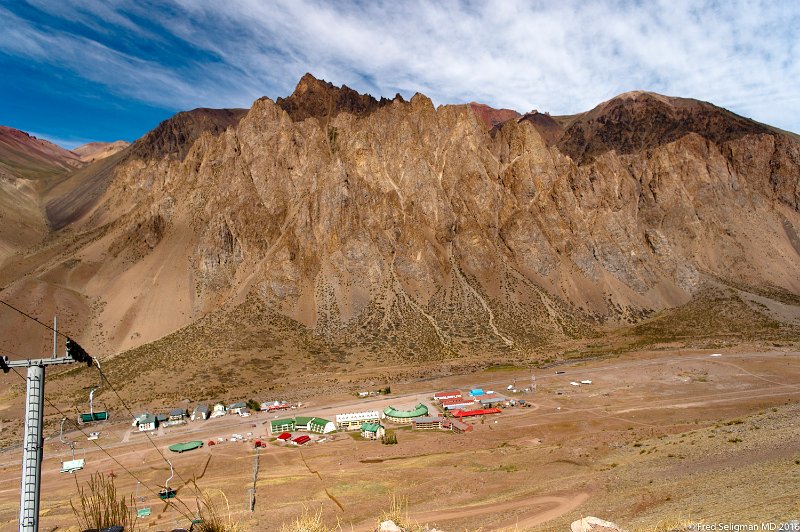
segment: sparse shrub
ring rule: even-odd
[[[261,407],[261,403],[251,398],[247,400],[246,404],[249,409],[253,411],[260,411]]]
[[[101,529],[116,526],[122,526],[126,530],[135,531],[136,521],[135,501],[132,494],[129,498],[119,497],[115,486],[113,477],[106,477],[101,472],[92,475],[85,486],[78,486],[79,505],[77,506],[70,498],[70,505],[81,530],[92,529]]]
[[[738,438],[732,438],[728,439],[728,442],[733,443],[739,443],[743,441],[742,439]]]
[[[229,503],[227,498],[222,490],[217,490],[218,494],[215,499],[210,490],[202,490],[202,497],[198,502],[198,508],[199,522],[194,524],[192,528],[193,532],[245,532],[244,526],[237,522],[233,521]],[[198,489],[196,483],[194,488]]]
[[[399,497],[394,494],[393,495],[388,509],[383,511],[378,523],[385,521],[390,520],[403,530],[409,532],[420,532],[426,529],[410,518],[408,514],[408,500],[404,497]]]
[[[282,525],[281,532],[332,532],[341,530],[341,526],[338,522],[335,528],[327,527],[322,520],[322,507],[316,513],[311,513],[307,507],[304,507],[303,513],[291,522],[287,524]]]

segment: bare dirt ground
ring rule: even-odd
[[[474,431],[462,435],[397,428],[398,445],[385,446],[339,433],[327,441],[298,448],[271,444],[260,452],[254,513],[248,509],[255,454],[252,444],[227,442],[178,455],[165,450],[169,444],[194,439],[209,440],[252,431],[254,437],[267,436],[268,421],[277,415],[262,413],[246,418],[231,416],[169,428],[150,438],[131,429],[128,417],[100,427],[102,452],[76,431],[68,435],[84,448],[87,467],[74,475],[59,473],[59,463],[68,453],[57,437],[46,442],[42,491],[42,530],[65,530],[75,523],[68,501],[92,472],[113,473],[121,493],[138,493],[137,505],[150,507],[153,515],[139,522],[143,530],[164,530],[187,525],[187,516],[196,510],[197,491],[191,479],[202,489],[223,491],[230,502],[232,514],[255,530],[275,530],[305,510],[320,511],[329,525],[341,524],[343,530],[372,530],[393,497],[408,500],[408,519],[448,530],[563,530],[580,516],[597,515],[633,530],[654,525],[662,519],[682,517],[698,521],[764,522],[786,520],[800,515],[800,424],[800,352],[778,350],[770,352],[722,352],[719,358],[711,351],[640,353],[535,371],[537,392],[515,395],[533,403],[532,408],[508,408],[498,415],[472,420]],[[487,371],[392,385],[392,396],[360,399],[341,393],[308,397],[291,415],[311,414],[332,419],[336,412],[413,406],[441,389],[481,387],[502,392],[515,380],[519,389],[531,383],[529,370]],[[16,530],[20,479],[19,448],[0,451],[0,531]],[[155,495],[170,473],[161,453],[171,459],[177,473],[170,485],[179,489],[175,506],[168,506]],[[20,406],[0,398],[0,417],[9,418]],[[589,379],[592,385],[572,386],[569,382]]]

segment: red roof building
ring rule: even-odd
[[[450,399],[444,399],[440,401],[440,403],[444,409],[452,409],[469,406],[475,403],[473,400],[468,398],[454,398]]]
[[[450,391],[438,392],[434,394],[434,400],[440,401],[450,399],[462,399],[462,392],[458,390],[452,390]]]
[[[287,432],[283,432],[276,438],[279,440],[284,441],[288,441],[291,437],[291,433]]]
[[[308,435],[303,435],[293,439],[292,442],[297,445],[302,445],[312,440],[311,439]]]
[[[466,411],[462,410],[456,410],[453,412],[453,416],[459,418],[477,416],[489,414],[496,414],[501,413],[501,410],[496,408],[491,408],[487,409],[482,409]]]

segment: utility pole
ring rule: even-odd
[[[7,356],[0,357],[0,368],[5,373],[16,367],[27,367],[26,396],[20,501],[19,528],[20,532],[38,532],[39,526],[40,487],[41,481],[41,466],[43,454],[43,425],[45,370],[46,366],[85,362],[90,368],[93,359],[76,343],[68,338],[66,342],[66,352],[64,357],[57,357],[54,340],[54,352],[50,358],[27,360],[9,361]]]

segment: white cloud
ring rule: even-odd
[[[274,97],[288,94],[304,72],[380,96],[424,92],[438,104],[479,100],[492,105],[525,111],[536,108],[560,115],[583,111],[620,92],[641,89],[707,100],[755,119],[800,132],[800,50],[795,30],[800,26],[800,4],[793,2],[742,1],[716,2],[669,1],[647,2],[532,2],[521,0],[486,2],[394,2],[332,3],[310,0],[283,0],[267,3],[257,0],[230,2],[176,0],[164,13],[139,5],[93,2],[61,3],[57,15],[88,26],[102,24],[127,35],[177,39],[219,59],[212,62],[185,61],[174,67],[157,58],[133,57],[75,34],[51,34],[27,21],[15,20],[9,32],[0,32],[0,51],[66,65],[82,76],[105,84],[116,92],[151,103],[184,107],[245,105],[263,94]],[[162,33],[134,22],[147,17]]]

